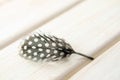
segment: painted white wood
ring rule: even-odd
[[[0,66],[1,64],[0,69],[1,67],[0,72],[0,79],[3,80],[31,80],[59,80],[63,79],[63,76],[67,74],[68,72],[69,74],[69,69],[75,68],[72,66],[78,65],[78,60],[80,60],[79,65],[81,62],[81,65],[84,60],[85,62],[85,59],[82,60],[80,56],[76,55],[74,55],[68,59],[62,61],[56,62],[52,62],[46,63],[47,62],[43,63],[38,62],[40,63],[33,62],[26,60],[23,58],[22,58],[18,55],[19,51],[19,50],[18,46],[20,45],[20,41],[18,41],[14,43],[8,47],[4,49],[0,52]]]
[[[56,0],[58,1],[54,0],[16,0],[14,1],[13,1],[7,4],[2,6],[1,8],[0,6],[0,34],[2,34],[2,36],[0,36],[0,42],[3,42],[1,43],[0,44],[0,48],[2,48],[6,46],[14,41],[18,39],[22,36],[26,35],[29,31],[30,32],[44,24],[54,18],[63,13],[72,7],[82,1],[80,0]]]
[[[120,36],[120,5],[120,1],[110,0],[104,0],[98,1],[94,0],[91,0],[84,2],[77,6],[73,8],[69,11],[57,18],[48,23],[39,29],[43,32],[55,35],[59,37],[63,38],[67,41],[71,43],[74,48],[78,51],[88,54],[92,54],[98,51],[102,48],[105,47],[106,44],[110,44],[113,40]]]
[[[0,7],[6,3],[12,0],[0,0]]]
[[[99,1],[93,0],[87,0],[89,1],[84,1],[83,3],[78,5],[65,13],[46,24],[39,29],[43,32],[49,33],[55,35],[55,36],[63,38],[72,45],[74,49],[78,52],[80,52],[91,56],[97,54],[102,48],[106,48],[106,49],[112,45],[108,45],[112,43],[113,43],[116,38],[119,37],[120,31],[120,19],[120,8],[119,1],[115,0],[103,0]],[[71,57],[66,60],[61,61],[56,63],[34,63],[30,61],[26,60],[22,58],[18,55],[19,52],[18,47],[21,41],[19,40],[1,51],[0,54],[0,79],[3,80],[51,80],[65,80],[72,76],[75,72],[81,68],[91,60],[89,60],[83,57],[76,55],[71,55]]]
[[[100,56],[97,58],[92,62],[77,73],[68,80],[120,80],[120,40],[118,43],[104,53]]]

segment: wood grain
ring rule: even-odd
[[[120,78],[120,61],[119,63],[120,57],[120,40],[118,43],[104,53],[102,54],[104,55],[101,55],[92,62],[77,73],[70,79],[68,80],[119,80]]]
[[[2,48],[13,42],[23,36],[34,30],[44,24],[52,19],[53,19],[63,13],[81,2],[81,0],[56,0],[58,1],[54,0],[50,1],[52,0],[16,0],[6,5],[3,5],[0,9],[0,23],[1,21],[0,26],[0,34],[2,34],[2,36],[0,36],[0,41],[4,43],[0,43],[0,48]]]
[[[72,8],[68,11],[45,24],[40,28],[34,31],[35,32],[40,30],[45,33],[51,34],[61,38],[63,38],[72,45],[74,49],[78,52],[80,52],[90,56],[101,54],[112,46],[119,41],[120,31],[120,9],[119,0],[103,0],[99,1],[93,0],[88,0]],[[12,44],[1,51],[0,58],[0,68],[0,79],[3,80],[30,80],[66,80],[76,73],[77,71],[81,69],[87,64],[91,61],[83,57],[76,55],[71,55],[71,57],[65,60],[55,63],[36,63],[26,60],[25,60],[18,55],[19,51],[18,45],[19,47],[21,40],[20,38],[20,40]],[[101,52],[99,51],[102,50]]]

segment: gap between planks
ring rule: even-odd
[[[93,56],[94,56],[94,60],[92,62],[91,61],[88,61],[86,63],[82,64],[82,66],[78,66],[78,68],[74,69],[74,71],[72,71],[72,72],[66,75],[66,77],[64,78],[64,80],[69,80],[69,79],[72,80],[71,78],[74,76],[77,72],[80,72],[81,70],[84,69],[87,65],[94,63],[94,61],[96,61],[97,58],[99,58],[99,56],[101,56],[104,55],[105,52],[110,49],[111,47],[115,46],[117,43],[120,42],[120,35],[115,36],[115,38],[113,38],[114,39],[107,43],[107,45],[104,45],[102,48],[98,50],[99,50],[92,54],[94,54]],[[74,79],[73,80],[74,80]]]
[[[95,80],[120,80],[120,75],[119,77],[120,73],[120,61],[119,63],[120,57],[120,53],[119,55],[120,51],[120,39],[117,43],[107,50],[101,55],[92,62],[79,71],[70,78],[66,80],[92,80],[90,79]]]
[[[43,4],[42,4],[43,6],[38,6],[38,7],[42,7],[41,9],[42,11],[44,7],[45,10],[44,11],[45,14],[46,15],[42,14],[42,16],[40,15],[40,16],[38,15],[39,18],[38,18],[31,22],[30,20],[32,20],[35,18],[32,18],[34,16],[36,17],[36,15],[34,13],[35,13],[33,9],[33,12],[32,11],[30,12],[34,14],[32,16],[32,17],[28,18],[29,19],[23,19],[23,21],[18,21],[16,22],[20,24],[14,25],[16,24],[12,24],[7,27],[3,25],[0,26],[5,27],[5,29],[9,29],[7,30],[8,32],[10,33],[8,34],[7,35],[5,31],[7,31],[3,29],[4,30],[0,29],[3,31],[0,31],[0,34],[2,34],[5,36],[2,36],[0,41],[4,43],[0,43],[0,49],[4,48],[5,47],[15,41],[29,33],[43,25],[47,23],[53,19],[59,16],[69,10],[73,7],[81,3],[83,0],[77,0],[69,1],[69,0],[65,2],[70,2],[65,4],[67,5],[64,4],[63,6],[62,3],[60,4],[59,2],[63,2],[60,0],[59,1],[56,1],[56,3],[54,2],[56,4],[50,3],[50,4],[48,3],[44,4],[47,6],[44,6],[45,5]],[[54,7],[50,7],[50,8],[52,11],[51,10],[50,14],[46,14],[46,12],[49,13],[47,10],[48,9],[46,9],[48,5],[47,5],[45,4],[48,4],[52,6],[53,5],[57,5],[57,2],[58,2],[59,6],[58,4],[57,8],[58,6],[58,9]],[[15,2],[12,4],[8,6],[11,7],[11,6],[16,7],[13,5],[19,4],[19,2],[15,1],[17,2]],[[46,17],[43,19],[43,17],[41,17],[44,16]],[[24,20],[25,20],[26,20],[25,22],[27,23],[24,23]],[[6,6],[8,7],[7,5],[3,6],[6,7]],[[21,14],[17,15],[17,16],[21,16],[19,15]],[[24,2],[24,0],[23,0],[23,4]],[[20,4],[22,2],[21,0]],[[11,30],[12,31],[8,31],[9,30]],[[26,2],[28,5],[27,1]],[[21,5],[22,7],[22,4]],[[26,9],[26,6],[25,7]],[[21,8],[20,9],[21,11]],[[7,12],[7,9],[6,10]],[[37,14],[37,11],[36,12]],[[21,25],[22,24],[24,25]],[[11,29],[10,28],[11,26]],[[17,31],[14,31],[15,30]]]
[[[73,9],[60,16],[54,20],[53,20],[42,27],[40,28],[43,32],[46,31],[46,32],[49,31],[54,34],[58,36],[60,36],[71,42],[71,43],[75,49],[89,55],[94,55],[93,52],[98,50],[104,46],[110,44],[107,42],[111,42],[109,41],[114,40],[115,36],[118,35],[119,31],[119,25],[114,25],[116,26],[111,25],[107,25],[111,23],[111,21],[110,19],[111,19],[115,20],[113,21],[112,22],[119,24],[119,21],[115,21],[117,20],[118,20],[119,13],[120,12],[116,11],[116,7],[112,8],[113,12],[113,14],[108,15],[109,12],[111,12],[111,10],[109,10],[105,12],[102,13],[106,13],[98,16],[96,14],[96,18],[93,18],[90,19],[91,16],[93,16],[96,11],[96,10],[93,9],[94,12],[88,11],[87,15],[85,11],[89,10],[89,8],[92,4],[91,3],[95,3],[94,2],[90,2],[91,5],[90,5],[86,7],[82,7],[84,10],[82,11],[81,7],[81,5],[80,5]],[[40,65],[34,66],[33,64],[28,66],[25,65],[30,63],[27,63],[27,61],[23,60],[20,58],[14,53],[17,53],[16,46],[14,47],[13,43],[12,45],[10,45],[8,49],[5,50],[5,52],[3,52],[0,57],[4,56],[3,59],[0,58],[1,59],[0,63],[1,65],[1,61],[6,63],[1,66],[6,67],[7,67],[6,65],[12,66],[17,67],[16,69],[12,69],[17,71],[15,72],[10,72],[9,68],[8,70],[11,75],[13,75],[18,76],[17,72],[18,73],[21,69],[21,71],[28,73],[26,72],[28,72],[32,73],[28,76],[24,78],[25,77],[21,78],[23,79],[27,78],[29,80],[33,80],[37,79],[44,78],[45,74],[42,74],[43,72],[50,77],[51,80],[60,79],[60,80],[65,79],[63,78],[67,76],[66,75],[71,73],[72,72],[80,66],[82,66],[85,62],[86,64],[86,59],[85,61],[81,63],[81,61],[84,58],[80,58],[76,56],[72,56],[70,59],[71,62],[68,61],[68,63],[64,64],[56,64],[52,67],[54,68],[50,68],[50,66],[45,66],[45,64],[43,69],[37,67],[42,67]],[[6,71],[7,75],[3,74],[2,75],[9,79],[9,75]],[[106,21],[107,27],[104,22],[104,17],[102,17],[103,16],[107,17],[106,18]],[[50,69],[54,70],[50,73],[51,72],[46,73],[48,72],[46,71]],[[13,63],[18,63],[16,62],[20,62],[22,63],[18,65],[17,65]],[[97,45],[93,43],[96,42],[99,40],[100,40]],[[116,14],[115,18],[111,18],[114,14]],[[90,21],[88,24],[86,20],[89,18],[88,21]],[[96,25],[93,24],[95,24],[93,20],[93,19],[96,21]],[[3,61],[6,60],[8,57],[8,62]],[[24,65],[26,70],[24,71],[23,68]],[[84,15],[79,17],[81,18],[78,19],[79,15]],[[80,23],[79,22],[83,20],[85,21]],[[101,30],[100,32],[99,28],[103,28]],[[88,40],[90,39],[87,37],[89,37],[93,40]],[[10,61],[13,59],[17,61]],[[20,43],[15,43],[15,45],[19,44]],[[104,33],[102,30],[105,29]],[[90,15],[88,17],[88,14],[92,14]],[[73,19],[73,18],[76,20],[75,22]],[[67,66],[66,64],[70,63]],[[14,55],[16,56],[12,56],[12,54]],[[17,68],[19,68],[20,70],[18,70]],[[40,72],[42,76],[40,76]],[[102,9],[100,12],[103,11]],[[36,67],[39,69],[34,68]],[[75,15],[73,15],[73,14],[77,14]],[[82,17],[85,16],[85,18]],[[51,28],[49,27],[50,25],[51,27]],[[94,33],[91,32],[94,31]],[[112,34],[109,33],[112,32]],[[6,53],[7,56],[5,56]],[[33,72],[33,73],[31,72],[32,70]],[[92,34],[87,34],[90,33]],[[78,34],[77,36],[75,35]],[[32,67],[31,69],[29,68]],[[23,76],[22,74],[20,75]],[[52,75],[55,74],[57,75]],[[71,17],[71,13],[72,15]],[[101,16],[102,18],[101,20]],[[69,37],[68,35],[69,33]],[[84,34],[84,38],[83,36]],[[79,59],[80,61],[78,61]],[[23,65],[21,66],[19,65]],[[4,71],[3,69],[2,71]],[[29,74],[25,74],[27,75]],[[48,78],[47,80],[49,80]],[[69,24],[70,23],[72,24]],[[97,47],[97,50],[96,49]],[[23,64],[22,62],[23,61]],[[65,65],[65,68],[64,66]],[[57,71],[54,71],[55,70]],[[14,79],[14,76],[13,77]]]

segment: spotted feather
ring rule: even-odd
[[[29,36],[25,39],[23,44],[21,45],[20,54],[23,57],[30,60],[37,61],[42,60],[53,61],[57,61],[67,57],[74,53],[88,58],[92,60],[93,58],[80,53],[75,52],[71,46],[71,45],[64,41],[63,39],[55,37],[55,36],[46,35],[44,34],[36,33],[34,34]]]

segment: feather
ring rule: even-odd
[[[37,33],[34,34],[29,36],[24,40],[24,44],[21,45],[20,54],[20,55],[26,59],[32,60],[35,61],[43,60],[52,61],[57,61],[67,57],[74,53],[88,58],[92,60],[93,60],[93,58],[83,54],[75,52],[71,46],[71,45],[64,41],[63,39],[55,37],[55,36],[48,35]]]

